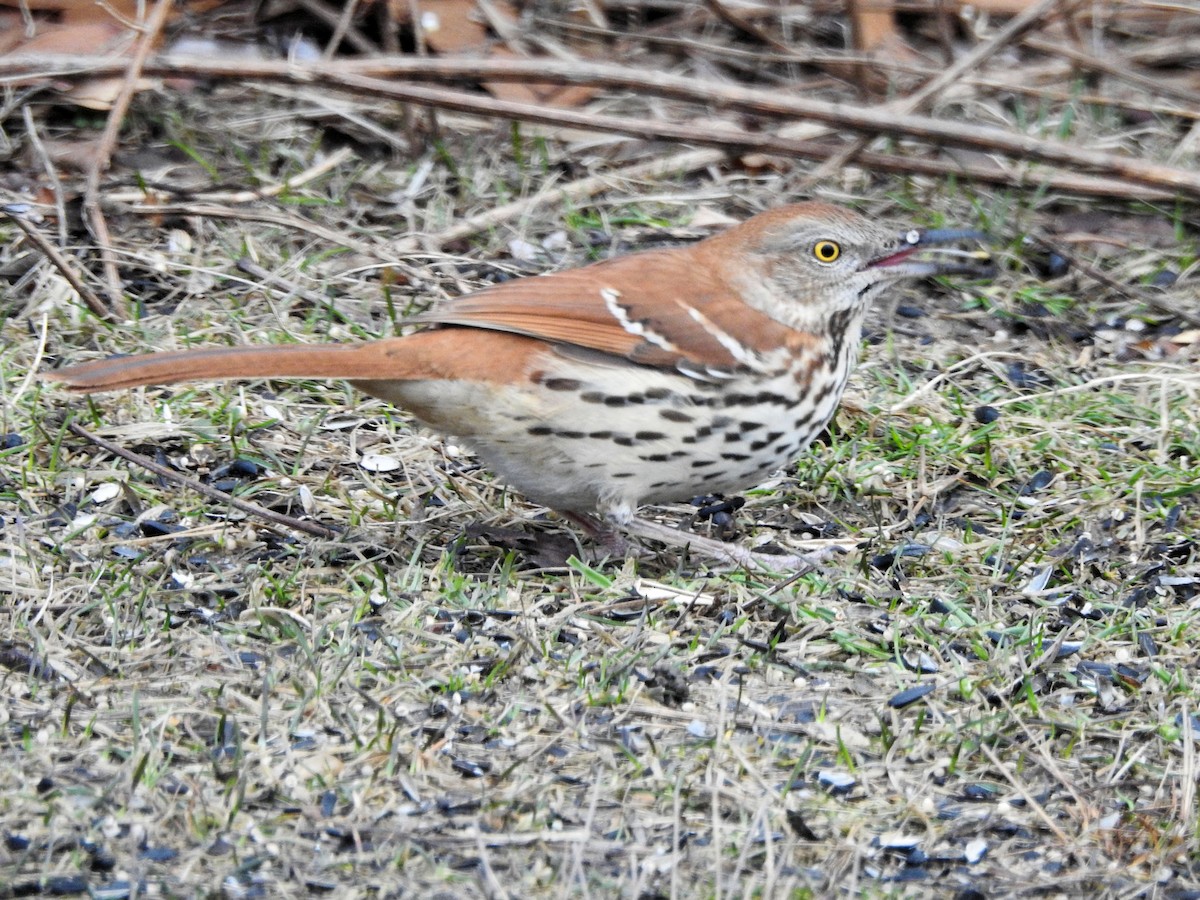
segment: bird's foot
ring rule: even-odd
[[[831,553],[833,548],[825,548],[809,554],[774,554],[753,551],[739,544],[714,539],[635,516],[626,521],[610,523],[589,515],[573,512],[562,512],[563,516],[579,527],[598,544],[603,556],[611,558],[626,558],[630,556],[644,556],[646,552],[628,542],[625,534],[648,539],[676,548],[684,549],[709,559],[717,560],[729,566],[783,573],[800,574],[817,568]]]
[[[587,514],[568,511],[560,511],[560,515],[582,530],[599,549],[598,559],[619,559],[645,556],[644,551],[632,544],[620,531],[603,520]]]
[[[757,552],[736,543],[722,541],[689,532],[682,531],[673,527],[638,517],[634,518],[621,527],[629,534],[654,540],[738,567],[782,573],[801,574],[818,568],[823,560],[829,556],[833,548],[825,548],[810,554],[777,554]]]

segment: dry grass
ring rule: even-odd
[[[490,480],[469,455],[339,384],[195,385],[76,399],[26,376],[30,368],[104,354],[213,343],[348,339],[392,333],[408,310],[514,271],[544,270],[691,234],[698,210],[743,214],[786,198],[801,175],[790,168],[725,169],[643,184],[617,183],[596,203],[554,206],[443,252],[387,254],[398,236],[442,231],[463,217],[607,166],[602,147],[446,120],[441,142],[404,153],[356,143],[355,160],[257,210],[289,211],[348,235],[349,250],[280,223],[207,217],[112,216],[136,320],[111,327],[85,311],[44,260],[9,278],[3,334],[0,568],[0,897],[26,890],[184,895],[657,896],[1189,896],[1199,889],[1195,758],[1200,565],[1195,546],[1200,417],[1196,335],[1129,295],[1166,269],[1181,276],[1167,302],[1195,300],[1195,210],[1118,205],[909,179],[843,174],[817,193],[897,221],[987,227],[1000,237],[1001,271],[992,282],[918,285],[875,313],[864,358],[834,435],[749,499],[736,520],[742,539],[797,545],[836,538],[845,549],[822,572],[797,579],[715,571],[669,554],[588,565],[566,527]],[[141,95],[122,140],[143,155],[112,178],[251,184],[306,169],[345,139],[305,100],[227,86],[212,93]],[[126,466],[63,430],[67,418],[265,505],[347,529],[326,542],[265,525]],[[1046,253],[1020,238],[1083,212],[1094,217],[1066,231],[1062,246],[1111,280],[1102,285],[1077,268],[1048,276]],[[310,294],[264,287],[233,264],[244,255]],[[1080,141],[1118,133],[1106,110],[1070,119]],[[1119,140],[1168,155],[1172,134],[1148,126]],[[19,233],[0,221],[0,266],[24,252]],[[1058,107],[1040,111],[1039,132],[1064,128]],[[509,257],[514,238],[540,249],[531,263]],[[358,465],[369,452],[399,464],[388,472]],[[400,111],[374,108],[376,122],[398,128]]]

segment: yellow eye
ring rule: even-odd
[[[841,256],[841,248],[839,244],[830,240],[819,240],[813,247],[812,253],[818,262],[827,264],[835,261]]]

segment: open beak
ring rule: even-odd
[[[985,249],[965,250],[937,245],[961,241],[985,241],[989,238],[985,232],[968,229],[935,229],[921,230],[913,229],[900,236],[899,249],[867,264],[871,268],[890,268],[896,277],[918,277],[940,275],[961,274],[984,277],[994,273],[995,268],[991,263],[991,256]],[[922,258],[912,258],[919,253]]]

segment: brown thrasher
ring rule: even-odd
[[[904,278],[978,270],[958,263],[915,260],[911,255],[933,243],[978,236],[977,231],[895,231],[837,206],[812,202],[777,208],[691,246],[647,251],[545,276],[514,280],[443,303],[412,321],[434,326],[403,336],[356,344],[244,346],[156,353],[90,362],[45,374],[76,391],[89,392],[190,380],[293,377],[347,379],[361,390],[408,410],[432,429],[464,440],[498,476],[531,499],[594,526],[590,510],[626,531],[746,564],[799,565],[805,558],[772,557],[634,517],[639,505],[743,489],[793,460],[825,428],[839,402],[858,352],[862,319],[869,304],[888,284]]]

